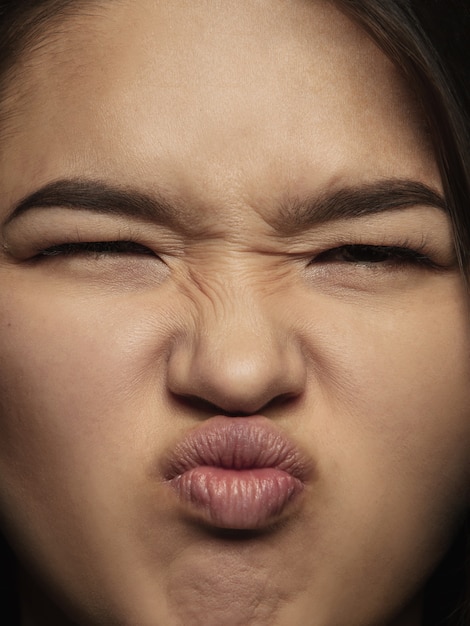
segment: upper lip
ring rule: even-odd
[[[203,425],[187,433],[176,445],[166,459],[164,475],[166,480],[170,480],[196,467],[209,466],[238,470],[268,468],[273,468],[283,471],[304,482],[308,479],[312,468],[308,456],[281,430],[267,418],[262,416],[240,417],[231,417],[217,416],[207,420]]]

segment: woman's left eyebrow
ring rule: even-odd
[[[420,206],[427,206],[436,208],[448,214],[448,206],[443,196],[436,190],[421,182],[401,178],[399,179],[383,179],[352,186],[343,186],[337,189],[320,192],[312,196],[300,198],[291,197],[282,203],[277,214],[273,220],[273,226],[280,232],[287,235],[297,234],[307,229],[329,222],[363,217],[388,211]]]

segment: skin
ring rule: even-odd
[[[2,249],[0,257],[0,503],[2,526],[23,562],[24,624],[143,626],[293,626],[418,626],[421,589],[447,548],[467,506],[470,463],[470,345],[465,288],[455,263],[450,225],[443,211],[426,205],[312,225],[292,234],[279,205],[352,185],[403,176],[441,190],[440,179],[413,96],[394,67],[359,28],[328,3],[272,0],[226,2],[142,0],[92,8],[51,30],[49,41],[22,61],[21,78],[11,83],[8,102],[13,111],[0,157],[0,205]],[[300,446],[316,468],[299,501],[275,524],[255,534],[222,534],[180,504],[164,483],[160,462],[184,435],[216,414],[248,416],[261,412]],[[181,228],[135,218],[61,207],[32,209],[6,225],[14,204],[46,183],[65,177],[88,177],[162,196],[174,203]],[[420,247],[438,269],[409,262],[350,262],[340,253],[319,257],[326,250],[358,244]],[[114,253],[61,255],[35,258],[42,249],[69,241],[130,239],[149,247],[155,255]]]

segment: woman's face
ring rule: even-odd
[[[204,1],[125,0],[92,6],[49,28],[48,38],[19,62],[6,99],[0,171],[1,250],[0,263],[0,498],[3,528],[36,581],[80,624],[134,626],[365,626],[419,624],[419,590],[446,549],[466,507],[470,464],[470,344],[465,290],[456,265],[449,220],[440,205],[441,183],[417,106],[392,64],[362,32],[327,2],[264,0]]]

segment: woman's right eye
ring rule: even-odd
[[[36,260],[46,257],[81,255],[90,255],[96,257],[115,255],[148,255],[157,256],[151,249],[141,244],[127,240],[117,240],[115,241],[77,242],[64,243],[51,246],[39,251],[35,256]]]

